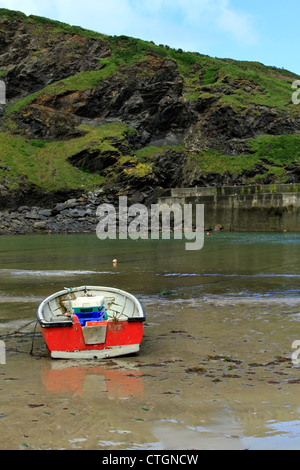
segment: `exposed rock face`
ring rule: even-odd
[[[199,185],[206,186],[243,184],[246,178],[265,173],[269,163],[262,160],[251,168],[239,173],[194,171],[190,163],[190,154],[216,150],[224,155],[235,156],[252,154],[249,139],[262,135],[300,134],[300,113],[292,112],[288,104],[284,107],[269,106],[241,99],[238,104],[224,98],[257,94],[268,96],[268,90],[251,79],[219,77],[220,72],[209,68],[204,59],[187,71],[184,61],[176,61],[174,57],[148,51],[137,59],[119,63],[111,59],[117,51],[112,49],[114,42],[103,36],[93,37],[72,32],[58,32],[49,23],[41,24],[21,20],[22,16],[16,15],[12,18],[0,17],[0,71],[5,80],[9,105],[40,91],[7,117],[0,108],[0,122],[4,129],[28,139],[42,139],[56,141],[70,141],[86,134],[81,124],[96,126],[112,122],[125,123],[135,131],[122,138],[109,139],[114,149],[104,150],[91,141],[85,148],[73,153],[67,160],[74,166],[107,177],[105,188],[114,198],[119,194],[127,194],[134,201],[151,203],[162,188]],[[56,204],[71,199],[73,195],[68,191],[62,191],[48,197],[49,205],[43,203],[45,194],[41,189],[28,184],[24,176],[24,193],[8,191],[10,169],[6,168],[0,181],[0,208],[16,210],[20,207],[20,197],[24,199],[24,205],[35,206],[52,211]],[[136,151],[150,145],[156,146],[169,145],[174,147],[148,157],[153,171],[138,176],[127,171],[131,163],[127,160],[121,161],[120,156],[133,156]],[[115,71],[85,85],[78,80],[78,86],[68,86],[62,81],[84,72],[106,71],[113,62]],[[287,182],[299,182],[300,175],[299,164],[293,162],[285,168]],[[126,52],[127,43],[124,39],[124,45],[119,43],[117,53]],[[275,173],[266,176],[262,183],[272,183]],[[79,198],[84,191],[79,188],[74,197]],[[55,91],[49,91],[49,84],[55,84]],[[291,76],[285,75],[281,80],[288,81]]]
[[[36,107],[31,107],[30,114],[25,121],[26,129],[29,134],[34,135],[38,132],[43,135],[43,129],[37,129],[36,120],[46,122],[39,118],[40,108],[54,110],[59,121],[67,114],[71,119],[69,125],[74,127],[78,124],[80,119],[90,119],[102,122],[113,120],[123,122],[137,129],[139,137],[137,144],[141,147],[166,136],[167,133],[172,132],[179,134],[185,131],[196,118],[188,103],[181,102],[183,83],[176,63],[172,61],[165,61],[158,58],[152,58],[136,67],[127,67],[121,70],[114,76],[101,82],[95,87],[82,92],[70,91],[49,97],[42,96],[35,101]],[[47,125],[46,136],[53,138],[57,138],[57,130]]]
[[[54,34],[49,26],[38,26],[16,19],[0,18],[1,29],[0,34],[0,69],[8,69],[5,79],[7,87],[7,96],[9,100],[21,97],[37,91],[52,83],[73,75],[81,71],[96,70],[102,67],[98,59],[105,57],[111,52],[107,41],[94,40],[80,35]]]
[[[286,134],[293,134],[300,131],[300,116],[291,116],[288,112],[284,112],[274,109],[262,106],[251,107],[241,112],[230,105],[210,107],[205,114],[199,114],[196,126],[192,127],[186,137],[185,141],[189,150],[198,151],[202,148],[206,150],[208,149],[221,147],[224,153],[231,155],[238,155],[244,153],[249,153],[249,149],[243,149],[244,140],[263,134],[279,135]]]

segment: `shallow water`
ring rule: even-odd
[[[292,343],[300,338],[300,234],[276,233],[210,233],[201,251],[186,251],[184,241],[130,241],[99,241],[95,235],[0,237],[0,334],[6,348],[6,364],[0,364],[0,400],[1,449],[48,449],[155,450],[174,449],[300,449],[300,366],[292,363]],[[65,287],[74,287],[79,285],[110,285],[132,292],[142,300],[147,316],[141,349],[138,355],[106,361],[51,361],[38,329],[33,342],[32,333],[36,323],[35,311],[41,299]],[[116,267],[111,263],[114,258],[119,259]]]

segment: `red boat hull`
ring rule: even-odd
[[[143,337],[143,323],[140,321],[127,321],[109,322],[105,321],[99,322],[90,322],[85,326],[92,326],[101,325],[106,326],[106,335],[105,342],[97,344],[86,344],[81,325],[78,321],[71,326],[41,327],[41,331],[50,353],[53,358],[85,357],[89,358],[93,357],[98,358],[112,357],[124,354],[129,354],[138,351]]]

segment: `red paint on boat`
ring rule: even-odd
[[[97,344],[86,344],[84,340],[82,329],[77,317],[74,315],[75,323],[71,326],[44,328],[40,328],[44,339],[50,352],[56,351],[75,352],[79,351],[98,350],[108,349],[117,346],[140,344],[143,337],[143,323],[139,321],[135,322],[122,321],[112,322],[105,321],[97,322],[87,322],[86,326],[107,326],[106,339],[105,343]]]

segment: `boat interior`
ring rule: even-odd
[[[93,299],[95,299],[95,304],[99,303],[99,297],[102,302],[98,307],[104,307],[107,321],[125,321],[131,318],[143,317],[144,313],[138,301],[132,296],[117,289],[109,288],[85,288],[66,289],[52,296],[45,300],[42,306],[40,314],[45,322],[65,322],[67,318],[73,322],[74,305],[78,306],[78,300],[86,299],[86,303],[81,305],[93,305]],[[80,310],[88,312],[90,308],[83,308]]]

